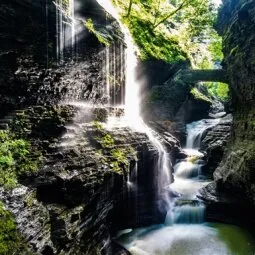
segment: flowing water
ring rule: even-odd
[[[245,230],[239,227],[223,224],[205,224],[192,224],[188,225],[182,224],[177,224],[172,226],[158,225],[146,228],[136,229],[123,234],[118,238],[118,242],[129,250],[132,255],[254,255],[254,241],[251,235]]]
[[[215,223],[208,223],[204,222],[204,213],[205,207],[202,202],[197,199],[196,195],[199,189],[208,183],[202,173],[201,169],[204,163],[202,159],[204,155],[198,150],[200,145],[202,134],[207,129],[217,124],[219,120],[203,120],[187,125],[187,146],[188,148],[184,149],[188,157],[174,166],[174,181],[170,186],[171,190],[179,195],[170,202],[171,209],[168,212],[164,224],[121,232],[118,236],[117,241],[127,249],[129,250],[132,255],[229,255],[254,255],[255,247],[255,243],[254,239],[250,233],[244,229],[238,226]]]
[[[110,0],[97,0],[97,2],[105,8],[105,10],[118,20],[120,26],[123,33],[124,33],[126,46],[125,52],[126,56],[126,71],[125,97],[125,101],[123,106],[125,114],[122,119],[118,118],[116,119],[114,118],[109,120],[108,127],[113,127],[117,125],[128,126],[136,131],[142,132],[146,133],[149,138],[151,142],[157,150],[158,154],[157,162],[155,166],[155,171],[157,174],[157,178],[155,178],[155,185],[157,192],[157,196],[158,200],[164,200],[170,208],[170,202],[169,198],[165,189],[169,186],[171,182],[170,173],[170,169],[171,163],[167,153],[163,145],[159,140],[153,130],[151,129],[145,124],[140,115],[140,104],[139,83],[136,78],[137,57],[135,53],[137,49],[135,47],[130,34],[126,27],[123,26],[119,20],[118,14],[116,10],[113,6]],[[129,179],[128,184],[130,186],[134,185]]]
[[[137,59],[135,53],[135,48],[130,35],[126,28],[119,22],[121,29],[125,35],[126,49],[122,46],[120,52],[120,60],[116,59],[117,55],[115,45],[105,50],[105,58],[103,72],[105,73],[106,85],[104,89],[108,97],[108,106],[119,107],[123,107],[125,114],[120,118],[110,118],[106,128],[112,128],[118,126],[127,126],[137,131],[146,133],[154,146],[158,152],[157,163],[154,170],[157,174],[157,178],[155,178],[155,183],[158,199],[164,200],[168,204],[168,209],[165,224],[153,226],[145,228],[124,230],[119,232],[117,241],[124,246],[134,255],[203,255],[207,254],[216,255],[246,255],[253,254],[254,246],[252,239],[246,231],[240,228],[233,226],[221,224],[209,224],[204,222],[204,206],[196,197],[198,190],[207,183],[201,171],[203,164],[203,153],[199,152],[200,144],[205,130],[217,124],[220,119],[208,120],[203,120],[187,125],[187,131],[188,133],[186,150],[187,158],[174,166],[174,181],[171,185],[170,170],[171,163],[167,152],[155,133],[143,121],[140,115],[140,107],[139,84],[135,78],[135,70],[137,63]],[[63,62],[66,48],[74,49],[75,43],[75,35],[74,0],[69,0],[69,11],[66,13],[63,0],[57,0],[56,3],[57,14],[56,18],[57,30],[57,47],[56,49],[59,63]],[[136,177],[138,169],[137,164],[133,170],[127,181],[128,190],[132,190],[137,189],[137,181]],[[118,15],[110,0],[97,0],[104,8],[118,20]],[[126,78],[125,91],[116,92],[117,86],[115,79],[111,79],[112,76],[122,75]],[[121,74],[117,74],[116,64],[119,60],[122,64],[124,57],[126,61],[125,75]],[[77,130],[77,124],[69,127],[70,132],[66,135],[75,143],[74,135]],[[176,194],[175,198],[170,199],[167,192],[162,191],[170,189]],[[81,113],[81,115],[87,111],[84,109]],[[68,25],[64,21],[69,20]],[[61,146],[67,146],[64,142]]]
[[[59,64],[63,64],[65,56],[65,51],[69,51],[69,56],[73,59],[75,58],[75,54],[76,34],[76,24],[74,6],[74,0],[65,1],[63,0],[57,0],[55,1],[56,11],[56,53],[57,59]]]

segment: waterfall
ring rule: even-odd
[[[74,4],[74,0],[70,0],[66,1],[62,0],[56,0],[54,3],[56,7],[56,53],[57,59],[59,64],[63,64],[65,56],[65,52],[69,51],[69,55],[73,61],[75,56],[76,38],[76,24],[75,17]]]
[[[180,196],[172,201],[172,209],[168,212],[165,223],[168,225],[175,224],[198,224],[203,222],[205,208],[203,204],[198,201],[196,197],[197,191],[205,184],[204,177],[202,173],[202,168],[205,163],[203,159],[204,155],[203,153],[199,151],[201,144],[202,139],[206,131],[211,128],[215,126],[219,123],[220,119],[205,119],[198,121],[187,124],[186,128],[187,132],[186,149],[184,149],[185,153],[187,154],[187,158],[183,159],[174,166],[174,172],[175,182],[171,185],[171,189],[172,189],[180,194]]]
[[[168,154],[163,145],[159,140],[152,129],[147,126],[144,122],[140,114],[140,98],[139,89],[140,85],[136,78],[136,73],[137,61],[136,52],[137,50],[134,44],[131,36],[127,28],[123,26],[119,19],[118,14],[116,10],[113,6],[110,0],[97,0],[98,3],[118,21],[122,31],[125,37],[126,49],[125,48],[126,61],[125,80],[126,78],[125,91],[121,91],[121,95],[125,94],[125,100],[120,100],[125,102],[124,106],[125,116],[125,122],[128,126],[136,131],[142,132],[146,133],[154,147],[156,148],[158,156],[154,171],[157,173],[157,177],[155,181],[155,187],[157,191],[157,198],[166,202],[169,207],[170,205],[170,200],[166,191],[169,186],[171,182],[170,173],[170,169],[171,163]],[[124,80],[124,77],[120,78]]]
[[[178,206],[174,208],[174,217],[173,222],[176,224],[198,224],[203,222],[204,220],[204,205],[195,205],[197,206],[191,205],[181,205],[183,206]]]
[[[71,21],[71,25],[70,23],[71,29],[71,41],[72,57],[74,53],[73,50],[74,52],[75,42],[75,33],[76,35],[75,28],[75,23],[74,8],[74,0],[69,0],[69,14]]]

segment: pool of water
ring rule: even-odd
[[[211,255],[255,255],[255,240],[249,232],[242,228],[237,226],[217,223],[206,223],[202,224],[176,224],[171,226],[159,225],[120,232],[118,237],[117,242],[126,248],[133,255]]]

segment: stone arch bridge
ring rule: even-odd
[[[166,83],[166,84],[170,82],[172,81],[170,80],[180,80],[184,82],[192,82],[190,83],[199,82],[221,82],[228,83],[228,80],[226,72],[224,69],[184,69],[186,70],[181,70],[175,75],[174,79],[169,79]]]

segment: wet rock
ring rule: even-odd
[[[102,84],[106,84],[108,79],[107,75],[113,77],[117,84],[115,93],[120,95],[120,88],[124,88],[125,78],[122,74],[125,63],[124,50],[126,46],[123,40],[123,35],[120,30],[118,23],[95,1],[80,2],[76,11],[79,18],[76,21],[79,32],[76,36],[77,41],[73,50],[71,47],[65,47],[63,61],[59,61],[59,58],[56,53],[57,49],[56,40],[57,29],[56,22],[56,7],[53,1],[22,1],[21,0],[2,3],[0,13],[0,26],[1,30],[0,41],[1,48],[0,53],[0,69],[1,73],[0,82],[0,91],[1,95],[0,110],[0,115],[3,116],[12,111],[26,106],[39,104],[44,105],[53,105],[63,101],[69,101],[86,100],[95,103],[108,103],[109,99],[104,89],[102,89]],[[85,27],[83,23],[87,18],[92,18],[95,25],[102,35],[111,42],[109,49],[109,66],[115,65],[119,68],[109,69],[109,74],[105,75],[106,48],[97,40],[96,36],[89,32]],[[64,30],[69,30],[69,21],[65,14],[63,20],[63,24]],[[122,55],[122,60],[120,64],[118,59],[117,54]]]
[[[199,190],[198,198],[203,200],[206,205],[205,214],[205,218],[207,221],[218,222],[223,222],[225,223],[247,225],[248,227],[255,226],[255,222],[254,218],[255,208],[244,196],[243,192],[241,190],[233,189],[226,189],[226,184],[212,182],[205,187]]]
[[[207,159],[206,165],[203,169],[203,171],[207,174],[212,175],[212,174],[219,164],[221,162],[226,145],[230,136],[231,129],[233,120],[232,114],[228,114],[228,115],[220,119],[219,123],[211,128],[208,129],[203,136],[201,143],[201,150],[206,152],[206,161]]]
[[[227,193],[230,199],[237,199],[240,203],[245,200],[250,207],[255,206],[255,197],[254,193],[255,181],[254,174],[255,150],[254,143],[255,135],[254,122],[255,112],[254,108],[255,104],[255,97],[254,82],[255,78],[254,59],[255,39],[254,35],[255,23],[255,2],[248,0],[233,1],[225,0],[219,16],[219,30],[223,36],[223,43],[224,59],[223,64],[228,74],[232,99],[233,119],[232,131],[221,163],[214,173],[215,186],[220,197]],[[249,213],[254,213],[254,209],[248,209],[238,204],[229,203],[232,204],[232,210],[237,212],[237,217],[240,221],[248,219],[253,220]],[[239,208],[242,208],[242,212],[240,212]]]
[[[155,181],[158,176],[154,168],[158,158],[158,152],[145,133],[136,132],[126,127],[118,127],[107,130],[88,119],[84,122],[83,107],[68,105],[42,106],[31,107],[13,113],[13,130],[20,136],[30,140],[32,144],[36,149],[41,151],[44,158],[44,164],[38,172],[22,177],[19,181],[24,185],[11,192],[1,191],[1,198],[16,217],[19,230],[23,233],[33,252],[43,254],[115,254],[128,254],[125,250],[121,249],[112,243],[111,238],[119,228],[126,228],[150,225],[156,223],[163,223],[167,211],[158,209],[164,207],[163,202],[156,195],[157,186]],[[100,132],[106,132],[113,138],[116,148],[128,148],[132,147],[136,155],[127,155],[128,167],[121,164],[121,171],[116,171],[113,164],[110,164],[99,150],[107,150],[98,143],[90,142],[96,140]],[[166,132],[161,136],[157,135],[171,155],[180,150],[178,141],[170,134]],[[128,177],[133,186],[128,186]],[[72,124],[74,120],[78,121],[76,125]],[[90,115],[87,107],[86,116]],[[93,117],[93,112],[94,108],[90,109]],[[62,128],[66,129],[63,134]],[[105,151],[105,156],[109,156]]]

